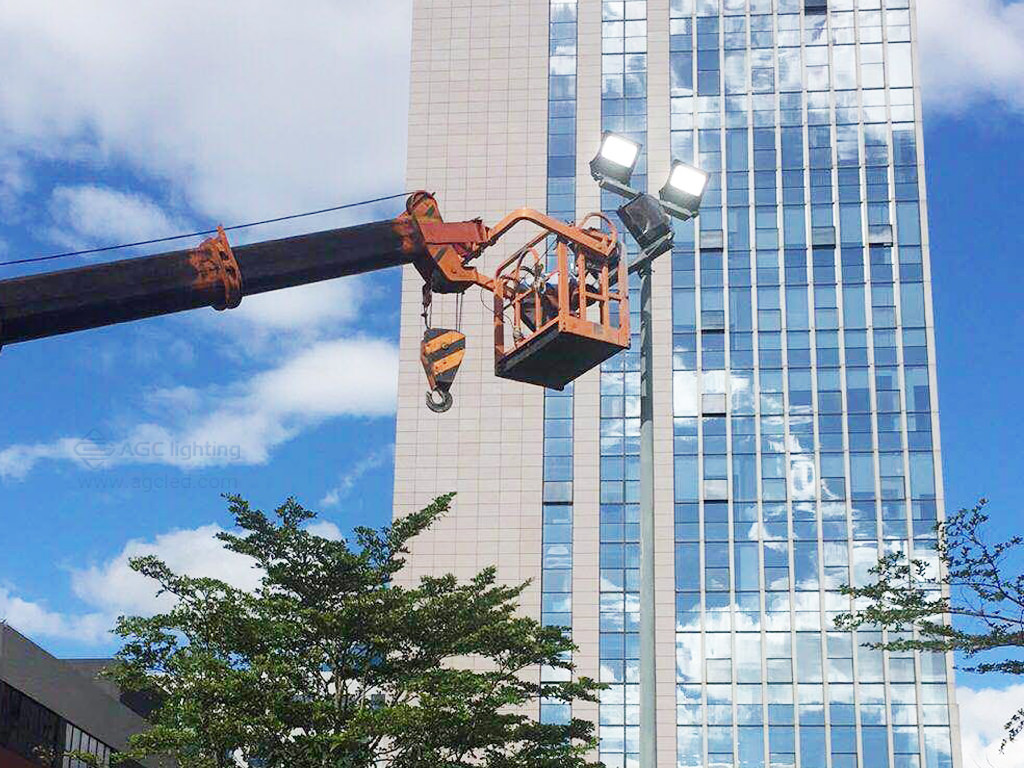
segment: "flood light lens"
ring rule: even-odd
[[[688,195],[698,198],[702,196],[708,181],[708,175],[704,172],[690,166],[679,164],[672,171],[669,182],[671,187]]]
[[[605,137],[601,150],[602,157],[611,162],[626,168],[631,168],[635,165],[639,149],[639,145],[629,140],[613,134]]]

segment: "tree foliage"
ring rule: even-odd
[[[937,559],[910,559],[903,550],[884,555],[870,571],[874,580],[865,586],[843,586],[842,592],[857,599],[855,610],[837,617],[836,624],[843,629],[878,628],[889,630],[889,640],[870,646],[893,651],[958,652],[971,663],[960,668],[968,672],[1024,675],[1024,573],[1015,573],[1021,566],[1024,538],[1017,536],[991,543],[985,531],[989,518],[985,511],[987,501],[983,499],[975,507],[962,509],[937,526]],[[1020,711],[1006,724],[1008,740],[1014,740],[1024,729],[1024,710]]]
[[[306,530],[315,515],[290,499],[270,517],[238,497],[228,497],[239,532],[219,534],[227,549],[251,557],[263,573],[260,589],[248,594],[218,580],[176,574],[154,556],[131,561],[133,569],[156,580],[175,600],[174,608],[157,616],[120,618],[116,631],[125,641],[112,676],[127,690],[157,690],[163,700],[150,730],[133,738],[127,758],[171,757],[183,768],[223,768],[240,760],[273,768],[365,768],[469,768],[567,768],[591,766],[583,756],[594,746],[593,724],[576,718],[563,725],[537,721],[538,702],[594,701],[599,686],[586,677],[572,680],[571,643],[563,631],[517,614],[517,602],[526,586],[499,585],[493,567],[462,584],[452,576],[424,578],[410,587],[395,584],[409,541],[449,509],[451,494],[384,529],[356,529],[353,545],[320,537]],[[564,682],[538,682],[538,666],[561,669]]]

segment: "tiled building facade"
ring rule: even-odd
[[[875,653],[862,646],[878,636],[833,631],[832,618],[848,606],[837,587],[862,577],[880,553],[898,547],[927,558],[943,503],[914,16],[906,0],[598,0],[415,0],[408,184],[436,191],[446,218],[494,220],[525,204],[566,220],[617,204],[600,194],[587,169],[604,129],[625,133],[645,145],[634,181],[657,191],[674,156],[712,173],[699,222],[677,227],[676,249],[656,264],[654,283],[658,765],[938,768],[960,766],[951,662],[943,657]],[[454,390],[457,405],[444,416],[426,410],[418,352],[422,332],[419,279],[411,270],[404,283],[395,499],[397,515],[422,506],[439,492],[459,491],[454,513],[414,545],[407,576],[449,571],[465,577],[493,563],[506,581],[534,580],[522,608],[550,623],[572,626],[580,672],[610,684],[599,706],[578,704],[574,714],[600,722],[600,758],[611,768],[638,764],[638,536],[639,370],[635,347],[556,394],[493,378],[490,303],[468,293],[461,313],[471,346]],[[440,301],[432,323],[452,328],[456,305]],[[563,708],[541,705],[543,719],[568,717]]]

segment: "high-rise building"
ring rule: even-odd
[[[601,196],[587,169],[604,129],[622,132],[645,145],[634,182],[655,192],[665,181],[673,156],[711,172],[700,219],[677,227],[675,250],[657,261],[654,282],[658,765],[835,768],[949,768],[960,764],[952,662],[945,656],[870,651],[880,633],[835,631],[832,619],[851,607],[838,586],[863,579],[880,554],[897,548],[933,559],[934,528],[943,504],[915,20],[910,0],[414,0],[408,183],[436,191],[447,218],[497,217],[526,204],[567,220],[617,203]],[[418,348],[422,333],[419,279],[410,271],[404,289],[395,497],[398,515],[424,505],[437,492],[459,491],[454,513],[413,547],[407,577],[447,571],[464,577],[494,562],[506,581],[534,580],[523,608],[550,623],[571,626],[579,671],[609,684],[599,705],[577,704],[574,714],[599,722],[601,759],[611,768],[638,765],[639,361],[635,346],[558,393],[502,381],[491,375],[490,304],[468,293],[460,314],[471,344],[451,413],[436,416],[424,407]],[[458,310],[441,302],[432,323],[451,328]],[[552,722],[569,716],[563,707],[541,704],[541,717]]]

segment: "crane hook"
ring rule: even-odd
[[[446,412],[451,408],[454,398],[449,392],[439,388],[426,391],[426,403],[429,409],[436,413],[442,413]]]
[[[430,389],[426,397],[427,406],[435,413],[444,413],[450,409],[453,401],[450,391],[465,354],[465,334],[455,330],[439,328],[427,328],[421,346],[421,359]]]

